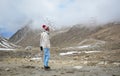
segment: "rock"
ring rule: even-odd
[[[32,50],[32,46],[27,46],[25,49],[25,50],[30,51]]]
[[[8,68],[6,68],[5,71],[10,71],[10,69]]]

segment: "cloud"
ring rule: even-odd
[[[63,25],[71,25],[79,23],[85,23],[91,21],[91,19],[97,20],[95,21],[99,23],[104,23],[112,21],[120,21],[120,4],[119,6],[120,0],[0,0],[0,28],[3,27],[7,30],[14,32],[24,25],[27,21],[32,20],[30,19],[34,20],[34,26],[38,28],[40,27],[40,25],[45,23],[46,19],[48,19],[52,21],[55,25],[57,27],[59,27]]]

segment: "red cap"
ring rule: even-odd
[[[47,25],[42,25],[43,28],[47,27],[45,26]]]
[[[49,31],[49,27],[45,25],[42,25],[43,29],[46,29],[44,30]]]

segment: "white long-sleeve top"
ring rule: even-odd
[[[42,46],[44,48],[50,48],[50,40],[48,32],[42,32],[41,35],[40,42],[40,46]]]

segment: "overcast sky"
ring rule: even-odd
[[[95,20],[98,23],[104,23],[114,21],[120,21],[120,0],[0,0],[0,33],[2,33],[4,35],[10,35],[17,31],[19,29],[30,20],[33,20],[34,27],[39,28],[41,24],[46,24],[46,21],[49,20],[57,27],[59,27],[65,25],[74,25],[74,24],[90,22],[91,20]]]

